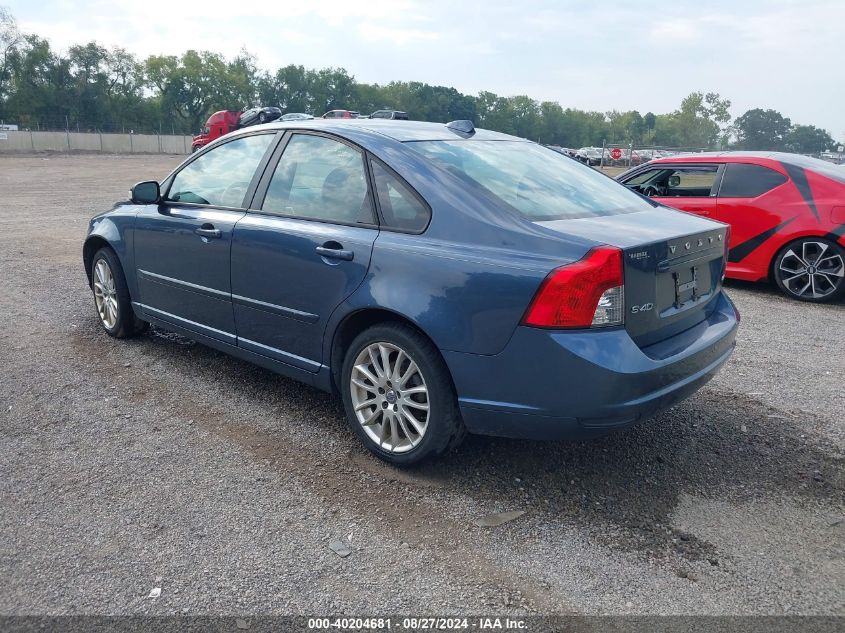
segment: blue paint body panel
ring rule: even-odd
[[[418,328],[434,342],[450,370],[466,426],[473,432],[516,437],[583,437],[634,423],[690,395],[716,372],[733,350],[737,326],[736,312],[721,288],[723,225],[651,205],[635,213],[536,223],[469,192],[456,177],[411,148],[412,142],[422,140],[520,140],[483,129],[468,139],[439,124],[375,120],[343,122],[317,120],[255,126],[278,131],[241,209],[170,203],[151,205],[120,204],[91,220],[88,239],[109,244],[121,260],[137,316],[234,355],[325,390],[333,390],[336,333],[350,317],[372,309],[389,312]],[[431,208],[431,222],[420,235],[371,226],[350,226],[263,213],[249,204],[282,150],[287,131],[314,131],[338,137],[386,163],[414,189]],[[625,253],[625,306],[659,303],[653,311],[627,315],[625,327],[570,331],[533,328],[519,324],[542,282],[555,268],[581,259],[593,246],[611,243]],[[690,271],[700,279],[701,295],[669,307],[679,279]],[[327,259],[315,250],[330,242],[354,253],[351,260]],[[186,163],[232,139],[231,134],[207,146]],[[209,240],[195,231],[210,225],[221,232]]]

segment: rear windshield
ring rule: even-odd
[[[453,173],[470,187],[502,202],[532,221],[542,221],[612,215],[651,209],[651,204],[622,185],[592,169],[554,151],[533,143],[524,141],[466,141],[415,141],[408,144],[438,165]]]

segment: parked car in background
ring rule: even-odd
[[[120,338],[141,332],[149,322],[341,396],[351,428],[375,456],[406,466],[444,453],[468,432],[540,439],[590,437],[635,424],[692,394],[716,373],[732,353],[739,316],[722,289],[727,226],[655,205],[601,174],[530,141],[474,127],[468,120],[444,124],[374,120],[279,122],[237,132],[189,158],[161,181],[135,184],[129,201],[91,219],[82,255],[99,322],[108,334]],[[309,425],[315,438],[334,430],[315,418]]]
[[[409,118],[406,112],[395,110],[378,110],[370,114],[368,118],[375,119],[409,120]]]
[[[360,117],[360,113],[356,111],[346,110],[332,110],[323,114],[322,117],[324,119],[355,119]]]
[[[602,148],[590,147],[583,147],[576,151],[575,158],[584,163],[591,166],[597,166],[601,163],[602,155]]]
[[[727,269],[727,277],[755,282],[772,279],[787,296],[810,302],[831,301],[845,295],[845,172],[828,162],[795,154],[771,152],[725,152],[692,154],[657,160],[619,175],[618,179],[629,188],[662,204],[731,225],[730,252]]]
[[[239,123],[241,127],[257,124],[261,124],[275,120],[281,117],[282,113],[280,109],[276,107],[263,106],[261,107],[254,107],[242,112],[239,119]]]
[[[280,117],[280,121],[292,121],[309,120],[313,120],[314,118],[313,116],[305,113],[286,113]]]

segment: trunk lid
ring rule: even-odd
[[[538,223],[545,227],[559,232],[618,247],[623,251],[625,285],[625,327],[632,339],[642,348],[670,337],[693,326],[708,317],[720,289],[726,259],[727,225],[665,208],[657,208],[634,213]]]

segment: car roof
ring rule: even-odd
[[[454,140],[470,139],[475,140],[495,140],[526,141],[523,139],[493,131],[475,128],[475,133],[470,136],[449,128],[443,123],[435,123],[416,121],[380,119],[317,119],[307,121],[271,122],[262,127],[273,129],[285,129],[292,128],[320,130],[344,136],[344,132],[354,130],[359,136],[361,132],[369,135],[387,137],[397,141]]]
[[[782,163],[796,165],[803,162],[804,156],[786,152],[768,151],[713,151],[711,152],[703,152],[683,154],[674,156],[655,159],[652,163],[665,163],[688,162],[711,162],[721,160],[773,160]]]

